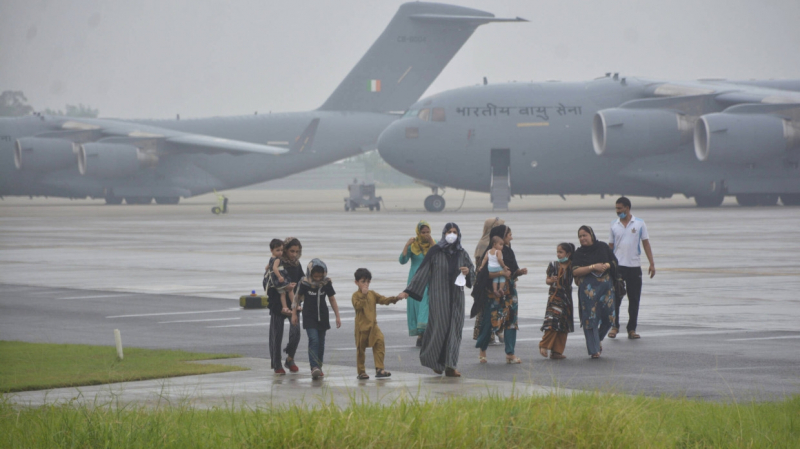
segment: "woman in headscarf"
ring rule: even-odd
[[[476,247],[475,254],[475,266],[480,267],[482,262],[482,258],[489,248],[490,240],[490,233],[493,228],[504,224],[504,221],[498,217],[486,219],[483,228],[483,234]],[[475,323],[473,333],[473,339],[477,341],[481,329],[482,315],[482,311],[479,311],[475,318]],[[494,343],[495,339],[495,334],[491,334],[490,343]],[[502,333],[497,334],[502,344],[503,340]]]
[[[476,348],[480,348],[479,363],[486,363],[486,350],[489,344],[491,334],[502,331],[504,335],[506,362],[510,364],[518,364],[522,362],[515,354],[518,302],[516,287],[517,278],[528,273],[527,268],[520,268],[517,262],[515,254],[510,245],[513,235],[510,228],[505,225],[500,225],[493,228],[490,233],[490,239],[496,236],[504,239],[503,260],[509,271],[489,273],[488,264],[478,273],[475,287],[472,292],[474,302],[470,316],[474,318],[480,311],[482,315],[481,331],[476,343]],[[505,276],[507,280],[504,289],[499,297],[493,291],[491,279],[498,276]]]
[[[415,227],[416,236],[409,239],[404,247],[399,259],[400,264],[405,264],[411,261],[411,265],[407,282],[410,283],[422,262],[432,245],[436,243],[431,236],[431,229],[428,221],[422,220]],[[423,335],[428,323],[429,305],[428,291],[426,288],[421,301],[407,301],[407,320],[409,336],[416,336],[416,346],[421,348]]]
[[[457,367],[464,322],[464,285],[471,288],[475,277],[474,266],[468,253],[461,245],[461,235],[459,227],[454,223],[448,223],[444,228],[441,239],[436,245],[431,247],[405,291],[398,295],[399,300],[410,297],[420,302],[427,288],[429,293],[429,310],[428,325],[423,337],[420,353],[420,361],[422,365],[432,369],[437,374],[444,374],[449,377],[460,377]]]
[[[579,228],[578,237],[581,246],[575,252],[572,265],[575,282],[578,287],[579,307],[579,315],[586,339],[587,349],[592,358],[599,358],[602,351],[602,341],[615,321],[614,297],[615,298],[614,282],[616,278],[618,262],[613,252],[605,242],[598,241],[591,227],[584,225]]]
[[[271,286],[267,292],[269,299],[269,307],[271,317],[269,335],[269,349],[272,368],[276,374],[285,374],[282,364],[281,348],[285,321],[288,317],[282,313],[281,308],[280,293]],[[287,288],[294,289],[296,285],[303,277],[303,270],[299,260],[302,254],[302,246],[299,240],[292,236],[284,240],[284,251],[282,257],[282,264],[287,272],[289,285]],[[290,323],[289,340],[284,351],[287,355],[284,366],[292,372],[297,372],[298,368],[294,361],[294,357],[300,340],[300,325]]]

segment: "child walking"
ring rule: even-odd
[[[325,338],[327,330],[331,328],[329,321],[329,313],[325,298],[327,297],[334,312],[337,328],[341,328],[341,321],[338,307],[335,297],[335,291],[332,286],[332,281],[327,276],[327,266],[319,259],[313,259],[307,266],[306,276],[300,282],[294,299],[292,311],[292,324],[296,325],[298,321],[298,309],[301,303],[306,302],[301,310],[303,319],[303,327],[306,331],[309,340],[308,345],[309,361],[312,373],[312,379],[318,379],[324,376],[322,369],[324,357]]]
[[[282,261],[284,242],[278,239],[273,239],[270,243],[270,248],[272,256],[269,261],[264,278],[265,278],[263,286],[265,291],[271,286],[280,293],[281,309],[281,313],[288,316],[291,314],[288,304],[292,304],[294,297],[293,291],[287,288],[289,284],[288,276]],[[287,303],[287,294],[290,300]]]
[[[491,247],[487,253],[487,257],[484,258],[478,271],[479,273],[483,266],[488,264],[488,269],[489,273],[500,272],[507,270],[506,266],[503,260],[502,252],[504,244],[504,239],[498,236],[494,236],[491,240]],[[496,297],[500,297],[505,285],[506,280],[504,276],[500,276],[492,279],[494,293]]]
[[[549,294],[544,321],[541,330],[545,332],[539,345],[540,354],[545,358],[550,350],[550,358],[558,360],[566,358],[563,354],[568,334],[574,331],[572,293],[573,273],[571,259],[576,247],[570,243],[560,243],[557,247],[557,260],[550,263],[546,271],[546,284],[550,285]]]
[[[388,378],[392,374],[384,369],[384,360],[385,352],[384,337],[377,324],[376,309],[376,304],[388,305],[396,303],[399,299],[395,297],[385,297],[369,289],[372,277],[370,271],[365,268],[359,268],[354,273],[356,285],[358,289],[352,296],[352,302],[356,312],[355,323],[355,336],[357,351],[357,361],[358,379],[363,380],[369,379],[365,369],[365,352],[368,347],[372,348],[376,373],[376,378]]]

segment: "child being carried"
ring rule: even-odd
[[[292,290],[287,288],[290,283],[287,277],[287,273],[282,264],[282,259],[284,243],[278,239],[273,239],[270,243],[270,248],[272,256],[269,261],[265,275],[263,284],[265,291],[271,287],[280,292],[281,308],[282,315],[291,316],[291,310],[287,305],[292,303],[294,299],[294,294]],[[287,294],[289,298],[287,303]]]
[[[508,269],[504,263],[502,253],[504,245],[504,240],[498,236],[494,236],[491,241],[491,247],[487,253],[487,257],[483,259],[481,266],[478,271],[482,269],[484,265],[488,265],[488,269],[489,273],[508,271]],[[494,293],[497,298],[502,297],[505,286],[506,278],[503,276],[498,276],[492,280]]]

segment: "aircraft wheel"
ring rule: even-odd
[[[349,211],[350,210],[349,205],[346,201],[344,205],[344,210],[347,211]]]
[[[105,201],[107,205],[119,205],[122,203],[123,199],[122,197],[109,196],[105,196]]]
[[[357,207],[357,204],[353,202],[351,202],[350,205],[350,211],[355,211]]]
[[[698,207],[706,208],[717,207],[721,205],[724,199],[724,195],[720,194],[713,194],[711,195],[696,195],[694,198],[696,203]]]
[[[151,197],[125,197],[125,200],[127,204],[150,204],[153,198]]]
[[[370,211],[374,211],[374,206],[370,205],[369,208]]]
[[[180,197],[155,197],[155,202],[162,205],[167,204],[178,204],[180,200]]]
[[[445,202],[444,198],[438,195],[431,195],[426,198],[424,203],[426,211],[433,212],[441,212],[445,207]]]
[[[222,213],[222,209],[220,207],[216,206],[214,206],[213,208],[212,206],[211,212],[217,215],[221,214]]]
[[[796,206],[800,205],[800,194],[781,194],[780,197],[781,201],[784,206]]]

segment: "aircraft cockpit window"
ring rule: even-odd
[[[429,121],[430,119],[430,110],[429,108],[425,108],[420,110],[418,114],[418,118],[425,121]]]
[[[432,111],[431,120],[435,122],[444,122],[445,120],[445,109],[440,107],[436,107],[438,108],[433,108]]]
[[[403,118],[407,118],[416,117],[419,112],[419,110],[414,109],[410,109],[404,114]]]

